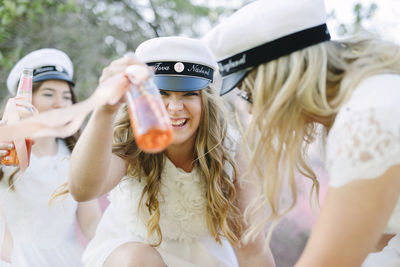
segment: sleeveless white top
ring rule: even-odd
[[[214,241],[209,232],[205,218],[207,201],[205,196],[206,188],[205,182],[201,177],[198,168],[194,168],[191,172],[187,173],[173,164],[167,157],[161,178],[159,203],[160,211],[160,219],[159,223],[162,233],[162,243],[157,249],[168,266],[181,267],[192,266],[217,267],[233,267],[238,266],[232,247],[225,239],[221,246]],[[99,224],[94,238],[89,244],[84,253],[83,260],[87,267],[101,267],[105,260],[115,248],[127,242],[153,243],[155,239],[146,240],[147,232],[146,224],[149,217],[147,209],[142,207],[138,210],[140,198],[145,184],[144,178],[142,180],[124,177],[118,186],[109,193],[110,203]]]
[[[330,178],[329,185],[336,187],[344,185],[356,179],[375,179],[385,173],[390,167],[400,164],[400,75],[387,74],[373,76],[363,81],[355,90],[350,99],[340,110],[330,131],[327,139],[326,156],[326,165]],[[396,238],[391,244],[390,251],[394,250],[398,253],[391,254],[384,251],[380,254],[378,262],[373,262],[371,254],[367,259],[363,266],[400,266],[400,243]],[[400,201],[398,201],[387,226],[385,233],[400,234]],[[394,254],[397,258],[396,265],[389,265]],[[385,260],[386,256],[390,257]]]
[[[14,167],[2,167],[5,175],[0,184],[0,199],[3,206],[10,231],[14,241],[14,245],[11,262],[11,266],[20,267],[61,267],[82,266],[81,260],[82,248],[75,235],[75,224],[76,212],[78,203],[69,196],[57,199],[49,206],[50,195],[61,185],[66,182],[69,166],[69,159],[70,153],[63,141],[58,140],[58,153],[54,156],[36,157],[32,152],[30,165],[23,175],[15,178],[15,191],[8,190],[8,177],[15,171]]]

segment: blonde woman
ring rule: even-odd
[[[160,89],[163,101],[172,123],[173,133],[172,144],[163,152],[156,154],[146,154],[137,147],[132,132],[126,106],[122,105],[117,114],[118,105],[103,107],[95,111],[73,153],[69,183],[71,192],[78,201],[87,201],[109,192],[110,205],[105,212],[93,239],[84,253],[85,266],[172,266],[176,267],[201,266],[238,266],[238,261],[245,266],[256,266],[252,263],[271,261],[270,254],[264,252],[262,236],[250,246],[238,247],[242,230],[241,207],[248,196],[240,198],[242,204],[237,204],[235,165],[230,154],[230,143],[227,138],[227,126],[215,90],[211,88],[216,64],[200,40],[181,37],[163,37],[149,40],[141,44],[136,51],[136,57],[155,69],[154,81]],[[126,68],[138,62],[126,57],[115,61],[103,71],[100,86],[123,87],[129,85],[123,75]]]
[[[330,178],[330,186],[311,236],[297,266],[400,266],[400,239],[397,235],[381,253],[373,254],[365,260],[368,254],[373,251],[382,233],[400,234],[400,206],[398,202],[400,189],[400,48],[396,45],[376,39],[354,38],[343,41],[329,41],[329,33],[326,26],[326,13],[322,0],[277,1],[263,0],[250,3],[216,27],[205,38],[211,51],[219,62],[219,68],[223,77],[222,95],[237,86],[251,107],[252,119],[247,130],[248,143],[252,150],[250,168],[257,171],[256,177],[264,188],[262,196],[265,206],[271,207],[271,216],[258,224],[254,224],[249,236],[260,231],[265,222],[275,222],[296,203],[296,185],[294,173],[298,171],[311,179],[318,192],[318,181],[308,163],[306,157],[307,147],[318,134],[317,127],[324,128],[326,165]],[[289,207],[283,207],[279,204],[286,182],[290,185],[293,201]]]

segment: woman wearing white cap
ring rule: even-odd
[[[294,173],[298,171],[310,178],[318,190],[318,182],[306,159],[307,146],[319,134],[318,127],[324,128],[326,166],[330,177],[329,188],[318,219],[305,250],[296,266],[400,266],[400,236],[396,236],[381,253],[371,255],[363,262],[369,253],[373,251],[383,233],[395,234],[400,233],[400,51],[398,46],[384,41],[362,38],[339,41],[329,41],[329,33],[326,26],[326,13],[322,0],[279,1],[263,0],[249,4],[214,28],[205,38],[211,51],[218,61],[223,80],[222,95],[237,86],[251,106],[252,120],[247,130],[249,144],[253,150],[250,167],[254,167],[257,172],[258,181],[264,185],[264,205],[272,208],[271,217],[264,222],[276,220],[282,213],[279,203],[282,193],[283,184],[290,183],[294,197],[296,193]],[[262,225],[255,225],[251,235],[261,230]]]
[[[21,176],[17,167],[1,166],[0,171],[0,198],[12,239],[11,266],[26,267],[82,266],[81,260],[82,248],[75,234],[75,219],[77,219],[83,233],[89,239],[94,235],[94,231],[101,214],[98,202],[78,203],[69,196],[64,199],[54,201],[50,206],[49,201],[53,192],[67,180],[70,154],[77,140],[77,136],[72,136],[64,139],[48,138],[35,139],[30,159],[30,165]],[[7,82],[7,86],[11,94],[15,95],[19,78],[24,67],[33,68],[32,91],[32,103],[39,113],[49,110],[70,106],[77,101],[73,90],[74,82],[72,77],[73,73],[73,65],[68,56],[60,50],[46,48],[31,52],[21,59],[10,72]],[[12,147],[12,143],[1,143],[0,152],[2,156]],[[0,234],[0,249],[3,239]],[[4,229],[0,229],[1,234]]]
[[[155,68],[154,81],[161,91],[162,98],[171,121],[173,130],[172,144],[164,151],[157,154],[148,154],[138,149],[133,136],[126,106],[122,105],[116,116],[119,105],[103,107],[95,111],[72,155],[71,170],[69,182],[72,195],[79,201],[90,200],[110,191],[109,198],[111,202],[99,224],[95,238],[89,243],[83,258],[86,267],[128,266],[170,266],[177,267],[202,266],[206,267],[219,266],[230,267],[239,266],[232,246],[238,246],[242,228],[240,211],[235,198],[235,181],[231,177],[237,173],[231,169],[236,169],[228,149],[226,120],[221,111],[219,100],[215,90],[211,88],[216,64],[201,41],[182,37],[163,37],[149,40],[141,44],[136,51],[137,58]],[[261,246],[258,250],[236,250],[239,261],[244,260],[255,263],[271,260],[270,254],[262,250],[264,243],[261,235],[254,247]],[[122,74],[128,66],[138,62],[128,57],[112,62],[103,72],[102,83]],[[111,126],[115,116],[115,126]]]

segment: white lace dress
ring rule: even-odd
[[[392,166],[400,164],[400,75],[384,74],[370,77],[362,82],[355,90],[347,104],[342,107],[328,136],[326,151],[326,165],[330,178],[330,186],[338,187],[346,184],[356,179],[374,179],[381,176]],[[370,254],[364,263],[362,267],[389,267],[400,266],[400,198],[386,227],[385,233],[397,234],[382,252]]]
[[[205,182],[201,179],[196,167],[188,174],[174,165],[167,157],[161,180],[160,215],[160,224],[163,240],[161,244],[157,249],[168,266],[173,267],[189,267],[193,266],[208,267],[234,267],[238,266],[234,251],[227,240],[223,240],[222,246],[215,242],[209,233],[205,219],[206,205],[205,190],[206,192]],[[148,217],[147,209],[143,208],[138,212],[138,206],[142,191],[145,184],[144,179],[140,182],[136,179],[124,177],[120,184],[110,192],[109,197],[110,202],[98,226],[95,236],[85,250],[83,260],[86,267],[101,267],[111,252],[121,245],[128,242],[137,242],[150,243],[145,241],[147,232],[146,224]]]
[[[63,141],[58,141],[58,155],[39,158],[32,154],[29,168],[15,183],[15,191],[7,190],[8,186],[7,179],[0,181],[0,199],[4,209],[6,218],[14,241],[14,247],[11,260],[11,267],[77,267],[82,266],[81,260],[82,248],[75,235],[75,222],[77,203],[70,196],[58,199],[49,207],[48,202],[55,189],[67,180],[70,153]],[[3,167],[6,178],[14,171],[14,167]]]

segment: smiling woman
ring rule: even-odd
[[[199,126],[202,108],[202,96],[201,91],[179,92],[161,90],[161,94],[172,124],[173,132],[173,139],[171,147],[176,146],[180,146],[185,143],[189,143],[189,145],[192,145],[196,136],[196,132]]]
[[[125,264],[132,266],[161,266],[188,267],[192,266],[235,267],[243,259],[249,259],[239,242],[243,228],[240,203],[236,195],[238,178],[232,153],[233,145],[227,136],[227,123],[217,91],[213,89],[213,73],[217,65],[201,41],[182,37],[163,37],[149,40],[141,44],[136,51],[137,58],[155,68],[154,82],[161,90],[162,99],[170,118],[174,136],[171,144],[163,153],[149,154],[140,150],[135,142],[126,106],[122,105],[116,115],[119,104],[103,106],[95,111],[72,155],[70,180],[70,190],[75,198],[82,201],[90,200],[108,192],[110,203],[101,220],[94,239],[89,244],[83,257],[86,266],[118,266]],[[104,71],[100,80],[106,82],[123,73],[127,67],[138,62],[131,58],[125,57],[111,63]],[[266,262],[270,255],[261,249],[252,251],[253,259],[261,255]]]

